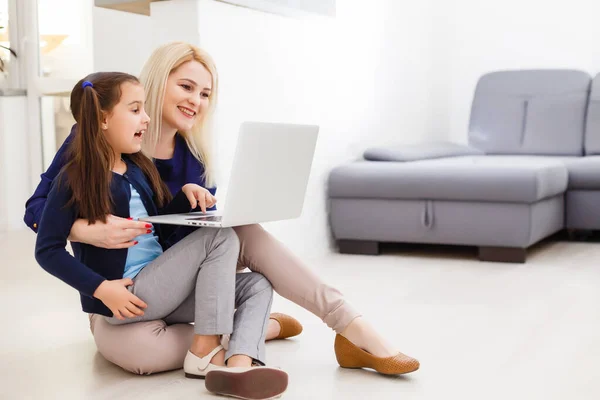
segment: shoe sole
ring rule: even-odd
[[[412,369],[405,370],[401,372],[382,372],[376,369],[375,367],[371,366],[363,365],[365,366],[349,366],[341,365],[340,363],[340,367],[346,369],[369,369],[373,370],[378,373],[384,375],[394,376],[397,375],[403,375],[411,373],[416,371],[419,370],[419,367]]]
[[[210,392],[221,395],[233,397],[246,400],[265,400],[278,398],[286,391],[288,384],[288,375],[284,371],[273,369],[259,368],[243,372],[213,371],[208,373],[205,382],[206,389]]]
[[[187,373],[185,373],[185,377],[187,378],[194,379],[198,379],[205,380],[205,376],[203,375],[198,375]]]

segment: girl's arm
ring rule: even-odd
[[[54,182],[45,201],[45,205],[38,228],[38,232],[35,249],[35,257],[40,266],[45,270],[87,296],[93,297],[95,291],[105,279],[69,254],[66,249],[67,240],[72,226],[76,219],[74,207],[66,207],[71,195],[65,183],[59,184],[60,176]]]
[[[164,207],[158,210],[159,215],[167,214],[184,213],[195,211],[200,211],[202,206],[206,210],[215,209],[216,200],[213,194],[217,189],[212,190],[206,189],[196,184],[185,184],[182,188],[174,197],[171,202]],[[161,227],[161,235],[164,239],[165,244],[169,247],[198,228],[163,224]]]
[[[134,283],[128,278],[109,281],[70,255],[65,248],[71,228],[76,219],[75,207],[66,207],[72,193],[59,183],[60,175],[55,181],[48,195],[38,230],[35,252],[36,260],[44,270],[55,276],[85,295],[99,299],[108,307],[117,319],[130,318],[144,314],[141,308],[147,308],[146,303],[128,291],[126,287]]]
[[[216,198],[213,196],[217,189],[207,189],[197,184],[192,183],[188,183],[175,195],[169,204],[158,210],[159,215],[167,214],[186,213],[194,211],[208,211],[216,209]]]

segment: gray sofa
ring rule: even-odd
[[[488,261],[525,262],[526,248],[566,227],[571,230],[600,230],[600,75],[593,80],[588,73],[571,70],[528,70],[494,72],[481,77],[476,87],[471,110],[467,146],[445,142],[395,148],[375,148],[366,150],[363,160],[335,168],[330,175],[328,184],[329,216],[332,233],[342,253],[378,254],[380,242],[426,243],[477,246],[480,259]]]

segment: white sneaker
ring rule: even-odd
[[[199,357],[189,351],[186,356],[184,362],[184,370],[186,378],[199,379],[204,379],[207,373],[211,371],[229,369],[225,366],[218,366],[210,362],[215,355],[224,348],[221,344],[204,357]]]

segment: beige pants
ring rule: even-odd
[[[238,269],[248,268],[253,271],[263,274],[271,283],[275,292],[308,310],[323,320],[330,328],[339,333],[355,318],[360,315],[344,299],[342,294],[336,289],[326,284],[282,244],[259,225],[255,224],[234,228],[240,241],[240,253],[238,261]],[[164,321],[141,322],[118,326],[113,326],[97,315],[90,315],[91,327],[98,350],[108,360],[129,371],[139,374],[147,374],[181,368],[193,336],[193,326],[186,324],[167,325]]]

